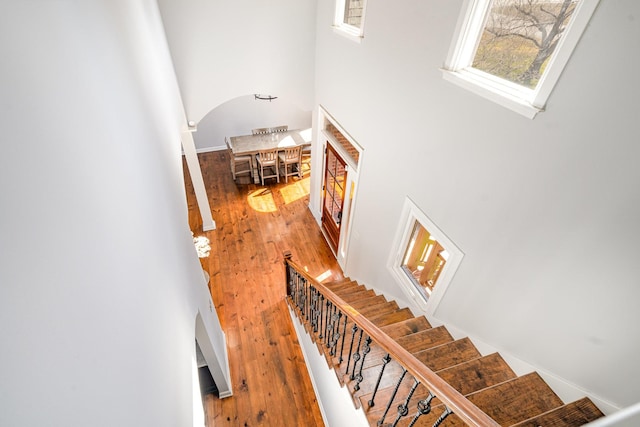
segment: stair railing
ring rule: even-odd
[[[317,334],[333,357],[337,357],[340,363],[347,357],[346,373],[350,379],[355,381],[355,390],[358,390],[362,377],[362,369],[372,341],[376,343],[387,353],[369,405],[373,406],[373,401],[386,365],[392,359],[401,365],[404,371],[395,388],[394,397],[406,373],[412,374],[416,382],[405,402],[400,406],[398,418],[393,425],[397,424],[400,417],[408,413],[408,405],[411,395],[420,382],[430,391],[428,397],[418,402],[417,410],[409,426],[413,426],[420,416],[430,413],[432,400],[437,396],[444,405],[445,410],[432,426],[438,427],[452,412],[469,426],[486,427],[501,427],[496,422],[446,382],[359,312],[328,288],[313,278],[302,268],[292,261],[290,251],[284,251],[284,260],[288,302],[310,331]],[[378,425],[382,425],[391,405],[390,400],[383,417],[378,421]],[[349,348],[345,348],[347,336],[351,336]],[[354,323],[351,329],[347,330],[348,321]]]

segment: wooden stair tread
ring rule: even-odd
[[[459,392],[465,395],[514,379],[516,375],[510,367],[498,353],[494,353],[489,355],[476,359],[442,370],[435,372],[438,375]]]
[[[595,420],[605,415],[594,404],[590,399],[586,397],[552,410],[517,424],[512,427],[537,427],[541,426],[548,427],[577,427]]]
[[[342,279],[330,282],[323,283],[324,286],[332,290],[334,289],[343,287],[348,286],[359,286],[357,282],[353,281],[349,278],[342,278]]]
[[[537,373],[534,372],[498,385],[468,395],[467,398],[497,422],[502,425],[510,426],[552,410],[563,405],[562,400],[557,396]]]
[[[361,285],[356,282],[352,282],[350,283],[346,283],[335,287],[330,289],[333,293],[337,294],[344,293],[348,293],[357,291],[362,290],[367,290],[366,286]]]
[[[397,338],[395,341],[408,351],[413,353],[421,351],[450,342],[454,341],[452,337],[444,326],[437,326],[439,327],[429,329],[412,334]]]
[[[362,299],[366,298],[370,298],[376,296],[375,292],[372,290],[361,289],[363,290],[359,290],[342,293],[336,291],[336,295],[348,303]]]
[[[349,302],[349,305],[358,310],[362,308],[365,308],[370,306],[388,302],[383,295],[376,295],[369,298],[364,298],[360,300],[356,301]]]
[[[398,338],[402,336],[407,335],[431,328],[431,326],[426,317],[422,316],[413,318],[400,322],[391,325],[385,326],[381,329],[389,336],[394,339]]]
[[[357,310],[359,313],[368,318],[370,317],[374,317],[399,310],[398,304],[394,301],[386,302],[362,308]]]
[[[414,356],[432,370],[437,371],[474,359],[481,357],[480,353],[470,340],[470,338],[464,338],[422,351],[414,354]]]
[[[368,319],[378,327],[380,327],[388,325],[414,317],[410,310],[408,308],[404,308],[391,313],[378,316],[373,316]]]

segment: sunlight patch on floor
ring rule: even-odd
[[[332,276],[332,274],[331,270],[328,270],[326,271],[315,278],[318,282],[321,282]]]
[[[308,195],[310,191],[310,181],[309,176],[300,180],[291,183],[282,188],[280,191],[286,205],[287,204],[293,202]]]
[[[251,208],[258,212],[262,212],[266,213],[270,212],[274,212],[278,210],[272,195],[271,190],[265,188],[261,188],[249,194],[247,198],[248,203]]]

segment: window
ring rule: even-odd
[[[429,232],[420,222],[416,220],[413,226],[413,231],[409,240],[401,266],[408,278],[418,287],[423,288],[427,295],[431,295],[440,274],[448,258],[448,252],[444,248]]]
[[[458,35],[446,63],[444,73],[445,78],[531,118],[543,109],[550,94],[590,18],[599,0],[468,0],[468,6],[461,18]]]
[[[392,252],[390,257],[389,268],[405,293],[423,309],[432,314],[450,282],[462,259],[463,254],[410,199],[406,199]]]
[[[336,12],[334,24],[335,28],[341,33],[359,42],[363,36],[364,14],[366,0],[337,0],[336,5]]]

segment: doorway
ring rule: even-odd
[[[328,242],[334,253],[338,253],[338,247],[343,214],[345,190],[345,186],[347,182],[347,172],[346,163],[329,143],[327,144],[325,158],[324,183],[324,191],[321,223],[323,232],[325,233]]]

